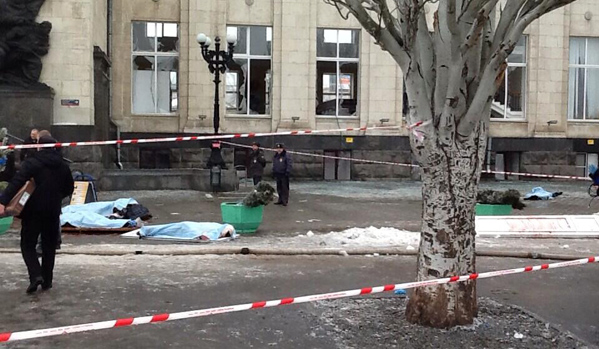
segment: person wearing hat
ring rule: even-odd
[[[289,180],[292,168],[292,159],[287,153],[283,144],[279,142],[276,146],[276,153],[273,159],[273,177],[275,178],[277,185],[277,190],[279,197],[279,201],[274,205],[280,205],[287,206],[289,198]]]
[[[60,219],[62,199],[72,195],[74,188],[74,182],[69,167],[63,159],[59,151],[55,148],[41,148],[36,153],[26,159],[19,170],[0,197],[0,216],[5,215],[5,207],[29,179],[33,178],[36,186],[20,215],[22,220],[21,239],[21,251],[29,273],[30,283],[26,293],[34,293],[41,284],[43,291],[52,288],[53,274],[57,242],[60,229]],[[40,144],[58,143],[49,133],[38,138]],[[40,265],[36,250],[36,244],[40,233],[42,240],[42,264]]]
[[[252,151],[250,155],[250,164],[248,170],[248,177],[252,177],[254,185],[258,185],[261,182],[264,171],[266,164],[266,160],[263,152],[260,148],[260,144],[255,141],[252,145]]]

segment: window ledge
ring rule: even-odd
[[[518,123],[527,123],[528,121],[527,119],[523,118],[514,119],[500,118],[490,118],[491,122],[507,123],[511,122]]]
[[[354,121],[360,121],[360,117],[358,116],[336,116],[320,115],[316,115],[315,117],[316,119],[325,120],[329,120],[333,121],[335,120]]]
[[[570,123],[592,123],[599,123],[599,120],[584,120],[572,119],[568,119],[567,122]]]
[[[266,120],[270,120],[272,119],[271,115],[267,115],[239,114],[226,114],[225,117],[228,118],[248,119],[255,119]]]
[[[155,114],[136,114],[132,113],[131,116],[132,117],[178,117],[181,115],[179,114],[174,114],[170,113],[166,114],[157,113]]]

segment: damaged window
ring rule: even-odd
[[[342,116],[357,116],[359,55],[359,30],[317,29],[317,64],[316,115]]]
[[[596,97],[599,92],[599,38],[572,37],[570,41],[569,83],[568,112],[568,119],[573,120],[599,120],[599,101]]]
[[[254,26],[243,27],[237,26],[229,26],[226,33],[236,33],[238,39],[235,49],[234,60],[228,63],[225,79],[225,101],[228,114],[249,115],[271,115],[272,67],[272,31],[272,27]]]
[[[526,82],[527,50],[527,39],[524,35],[519,41],[513,51],[508,58],[507,62],[508,66],[504,75],[502,84],[498,89],[494,97],[492,104],[492,108],[491,117],[498,119],[524,119]]]
[[[172,114],[178,112],[178,81],[179,59],[179,28],[177,23],[133,22],[132,27],[132,113],[137,114]]]

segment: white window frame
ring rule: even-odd
[[[571,118],[569,114],[571,105],[568,105],[568,116],[567,114],[568,121],[579,122],[583,121],[590,122],[599,122],[599,119],[587,119],[587,95],[588,73],[589,69],[599,69],[599,65],[595,64],[588,64],[588,47],[589,39],[596,39],[596,37],[573,36],[569,39],[577,38],[581,39],[585,39],[585,64],[575,64],[569,63],[568,76],[569,76],[572,69],[578,70],[579,69],[584,69],[584,78],[583,103],[583,118],[579,119],[575,118],[576,110]],[[576,104],[579,94],[579,90],[576,85],[574,95],[574,103]],[[569,98],[569,90],[568,93],[568,103],[570,103]],[[568,80],[568,85],[570,82]]]
[[[178,57],[180,65],[180,47],[181,33],[180,24],[176,22],[146,21],[132,21],[131,24],[131,73],[131,111],[132,115],[166,115],[170,116],[174,115],[178,115],[180,108],[180,101],[179,68],[176,72],[177,91],[177,110],[167,113],[161,113],[157,112],[158,108],[158,94],[154,102],[154,113],[135,113],[134,104],[134,91],[133,87],[134,81],[134,61],[135,57],[144,56],[150,56],[154,57],[154,75],[153,80],[154,86],[154,91],[158,92],[158,57]],[[154,24],[157,32],[157,24],[173,24],[177,25],[177,37],[179,41],[179,48],[177,52],[158,52],[158,35],[154,35],[154,51],[135,51],[133,44],[134,37],[133,26],[136,23],[142,23],[146,25],[146,31],[148,24]],[[169,109],[172,109],[172,101],[169,101]],[[169,75],[169,81],[172,81],[170,77]]]
[[[336,118],[359,119],[359,107],[360,103],[359,99],[359,93],[356,97],[356,110],[355,115],[339,115],[340,81],[341,74],[340,69],[340,63],[357,63],[358,67],[357,75],[351,74],[355,80],[361,76],[360,71],[361,70],[360,63],[360,46],[361,44],[360,29],[354,29],[324,28],[320,27],[316,30],[322,29],[325,30],[332,30],[337,31],[336,50],[336,57],[321,57],[317,56],[317,64],[319,61],[328,62],[336,62],[336,91],[335,98],[337,102],[336,105],[335,115],[316,115],[317,118]],[[358,41],[358,58],[348,58],[340,57],[340,48],[339,31],[344,31],[357,32],[359,40]],[[352,89],[356,82],[351,80]],[[316,44],[318,46],[318,38]],[[353,90],[349,93],[353,94]],[[325,94],[323,90],[323,97]],[[359,91],[359,85],[357,90]]]
[[[243,59],[247,60],[247,76],[245,77],[246,101],[246,113],[230,113],[226,107],[226,117],[244,117],[261,118],[270,117],[272,114],[272,85],[273,63],[272,59],[273,41],[273,30],[272,26],[250,25],[232,25],[227,25],[227,33],[230,28],[246,28],[246,53],[238,53],[234,52],[233,59]],[[266,102],[267,108],[270,112],[265,114],[250,114],[250,88],[251,66],[251,60],[270,60],[271,64],[271,78],[270,85],[266,92],[267,94],[267,98]],[[251,27],[262,27],[267,29],[267,42],[270,35],[271,49],[271,55],[252,55],[250,50],[251,48]],[[227,69],[226,74],[231,74]],[[225,86],[226,84],[226,75],[225,76]],[[235,75],[239,75],[236,71]],[[225,92],[226,95],[229,92]]]
[[[529,40],[527,35],[523,35],[522,37],[525,41],[524,46],[524,63],[510,63],[509,58],[505,60],[508,65],[504,74],[504,94],[505,98],[503,106],[503,118],[491,118],[492,121],[498,121],[502,120],[517,121],[526,119],[526,115],[528,80],[528,44]],[[510,112],[513,117],[508,117],[508,102],[509,80],[509,68],[523,68],[524,72],[524,84],[522,92],[524,102],[522,106],[522,111]],[[498,108],[502,108],[493,99],[492,104]]]

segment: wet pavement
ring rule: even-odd
[[[415,259],[411,257],[313,257],[197,256],[175,257],[140,256],[120,257],[60,256],[57,264],[55,286],[52,290],[32,296],[25,295],[24,268],[18,255],[0,255],[2,307],[0,311],[2,331],[27,330],[159,313],[184,311],[273,299],[409,281],[415,277]],[[326,324],[319,321],[320,309],[311,303],[217,315],[208,317],[33,340],[9,344],[5,348],[189,348],[193,347],[212,348],[340,348],[338,338],[328,336]],[[588,342],[599,344],[599,298],[594,289],[599,280],[599,265],[588,265],[579,267],[479,280],[478,294],[504,303],[520,305]],[[515,259],[480,258],[478,263],[480,272],[527,265],[530,261]]]
[[[59,255],[55,289],[29,298],[24,294],[26,270],[19,254],[0,254],[0,294],[2,298],[0,332],[55,326],[156,313],[179,311],[414,280],[415,257],[255,256],[166,256],[133,255],[113,257],[86,255]],[[318,322],[319,309],[307,304],[173,322],[31,341],[7,346],[13,348],[106,348],[110,347],[239,348],[337,348],[340,343],[326,334],[326,326]],[[349,227],[392,227],[412,231],[419,230],[422,203],[418,182],[353,182],[345,183],[306,182],[293,184],[289,207],[267,206],[260,231],[230,244],[236,246],[247,244],[285,246],[291,237],[311,231],[317,234],[343,230]],[[591,343],[599,344],[599,298],[594,291],[599,280],[599,266],[591,265],[479,281],[479,294],[506,303],[520,305]],[[99,193],[103,201],[131,196],[150,209],[154,216],[153,224],[187,220],[204,221],[220,221],[220,203],[240,200],[245,193],[220,194],[216,196],[190,191]],[[533,215],[548,214],[592,214],[599,211],[599,202],[588,209],[587,183],[543,182],[492,182],[482,187],[529,189],[541,185],[547,190],[564,191],[563,195],[551,201],[527,202],[528,207],[513,214]],[[557,240],[479,239],[479,246],[506,250],[583,255],[599,255],[599,240]],[[127,249],[148,248],[201,249],[205,246],[176,245],[125,240],[115,235],[64,235],[64,250],[116,248]],[[538,261],[511,259],[479,258],[478,272],[542,263]],[[0,248],[18,248],[18,232],[14,230],[0,237]]]

